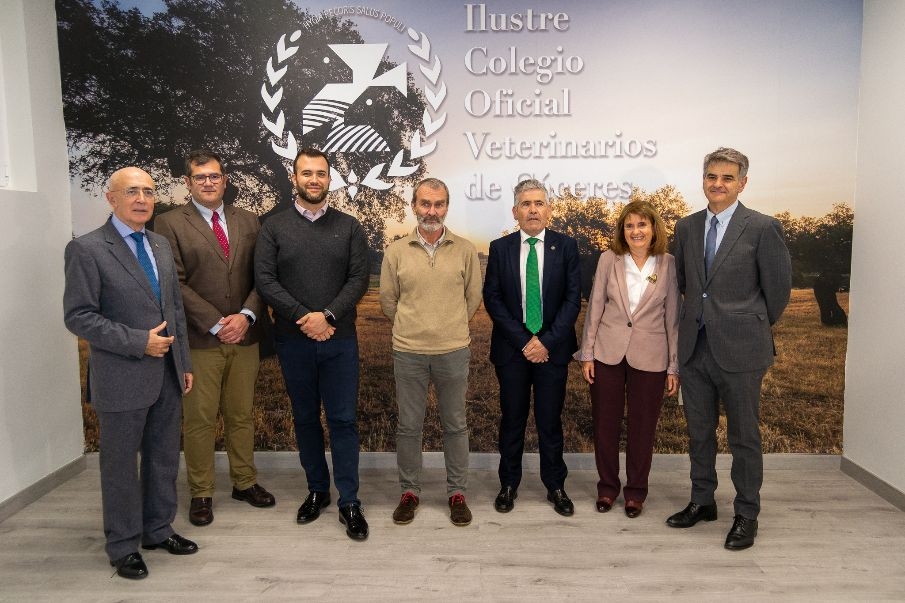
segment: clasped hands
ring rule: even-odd
[[[236,313],[222,318],[217,322],[222,326],[216,335],[220,342],[224,344],[238,344],[242,342],[250,326],[248,318],[243,313]]]
[[[325,341],[331,338],[335,331],[335,327],[329,324],[323,312],[310,312],[296,321],[300,328],[301,332],[310,338],[316,341]]]
[[[522,351],[527,360],[533,363],[542,363],[548,361],[549,357],[549,353],[547,349],[535,334],[525,346]]]

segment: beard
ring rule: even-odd
[[[316,196],[309,194],[305,188],[297,186],[296,189],[297,193],[301,199],[307,203],[314,205],[321,204],[319,203],[323,202],[329,192],[327,188],[324,188],[320,194]]]
[[[424,232],[437,232],[442,230],[444,226],[444,218],[430,218],[421,216],[417,216],[417,221],[418,225]]]

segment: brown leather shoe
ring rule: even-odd
[[[419,499],[412,491],[406,491],[402,496],[398,505],[394,511],[392,516],[393,522],[400,525],[404,525],[412,522],[414,518],[415,512],[419,505]]]
[[[275,497],[257,483],[246,489],[240,490],[234,486],[232,492],[232,498],[238,500],[247,502],[251,505],[257,507],[270,507],[275,505]]]
[[[213,522],[212,502],[212,498],[208,497],[197,497],[191,499],[189,514],[189,519],[192,524],[196,526],[205,526]]]
[[[627,517],[632,518],[638,517],[642,513],[643,505],[642,501],[629,500],[625,502],[624,511]]]
[[[457,526],[466,526],[470,524],[472,520],[472,514],[465,501],[464,494],[457,493],[449,498],[450,516],[451,522]]]

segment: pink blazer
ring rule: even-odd
[[[625,358],[630,366],[639,370],[654,372],[667,370],[669,374],[678,374],[677,347],[680,300],[674,258],[671,254],[656,255],[656,281],[648,283],[634,312],[630,315],[624,261],[631,261],[630,256],[621,256],[609,250],[600,256],[586,313],[581,347],[574,357],[584,361],[595,359],[605,364],[617,365]]]

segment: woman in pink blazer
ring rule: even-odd
[[[599,512],[609,512],[620,492],[619,463],[619,443],[624,411],[627,406],[626,482],[623,490],[626,515],[631,518],[639,516],[647,495],[655,433],[664,394],[675,395],[679,386],[677,354],[678,318],[680,302],[674,259],[668,252],[665,225],[655,208],[647,202],[634,201],[626,205],[620,214],[609,249],[600,257],[586,314],[581,347],[574,357],[581,362],[584,379],[590,384],[596,462],[599,475],[597,506]]]

